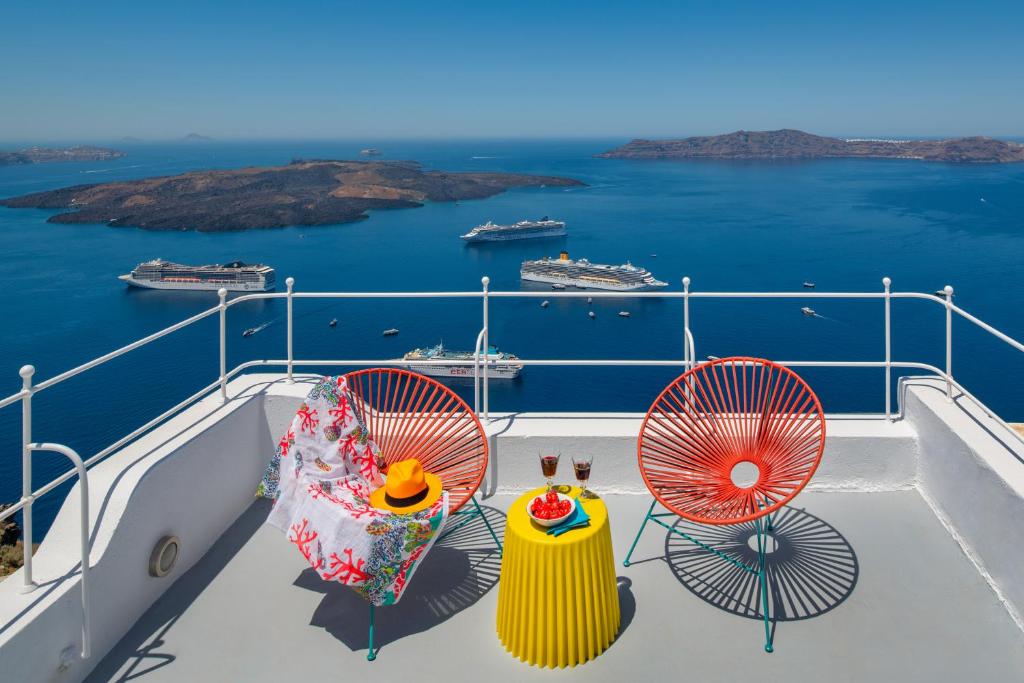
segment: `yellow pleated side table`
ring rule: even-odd
[[[500,641],[512,655],[532,665],[555,668],[581,664],[601,654],[617,636],[620,623],[620,610],[612,545],[606,505],[599,498],[577,501],[592,518],[589,528],[571,530],[557,537],[547,535],[544,528],[534,523],[527,513],[527,505],[545,490],[541,487],[518,498],[510,507],[507,516],[498,598],[497,631]],[[567,494],[576,498],[581,490],[573,486]]]

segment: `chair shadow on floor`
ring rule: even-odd
[[[390,644],[407,636],[431,629],[474,604],[497,584],[501,565],[501,555],[482,519],[475,518],[437,541],[416,571],[411,583],[397,604],[380,608],[376,610],[375,649],[382,651]],[[311,625],[323,628],[353,651],[368,649],[368,602],[352,589],[335,582],[325,582],[310,568],[301,573],[294,583],[298,587],[323,593],[324,597],[311,617]],[[501,539],[505,525],[504,514],[495,508],[481,506],[488,521]]]
[[[769,539],[766,563],[772,632],[776,623],[813,618],[835,609],[853,592],[859,576],[859,564],[853,548],[839,531],[820,518],[801,509],[784,506],[773,518],[773,540]],[[758,577],[699,547],[674,533],[667,533],[665,558],[678,581],[696,596],[721,610],[752,619],[762,619],[762,603]],[[758,560],[756,532],[754,522],[725,526],[703,525],[680,519],[674,527],[739,562],[756,567]]]

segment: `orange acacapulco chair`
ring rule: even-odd
[[[499,550],[503,547],[474,495],[480,486],[488,465],[488,445],[485,432],[477,416],[459,396],[437,381],[417,373],[399,369],[374,368],[352,372],[346,376],[354,410],[381,452],[385,468],[395,462],[411,458],[418,459],[424,470],[440,477],[443,490],[449,494],[449,525],[458,517],[458,521],[444,530],[438,541],[478,517],[483,521]],[[370,603],[368,661],[376,658],[374,647],[374,624],[375,606]],[[461,509],[470,501],[473,509]]]
[[[701,364],[678,377],[655,400],[642,423],[638,440],[638,463],[644,480],[654,499],[623,564],[628,567],[634,549],[648,521],[652,521],[758,577],[765,632],[765,651],[773,652],[773,638],[770,625],[765,557],[773,514],[794,498],[809,482],[821,459],[825,441],[825,420],[819,400],[809,386],[792,370],[762,358],[732,357]],[[696,539],[661,518],[674,516],[700,524],[729,525],[753,522],[757,537],[758,558],[756,565],[744,563]],[[749,471],[746,482],[733,483],[745,467]],[[670,512],[654,513],[654,507],[659,503]]]

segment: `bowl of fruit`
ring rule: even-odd
[[[527,511],[532,520],[543,527],[552,527],[566,520],[573,512],[576,504],[575,500],[564,494],[551,490],[542,495],[535,497],[527,507]]]

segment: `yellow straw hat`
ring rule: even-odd
[[[370,503],[373,507],[402,514],[410,514],[430,507],[442,495],[442,482],[437,476],[423,471],[420,462],[414,458],[393,463],[387,468],[386,483],[371,494]]]

